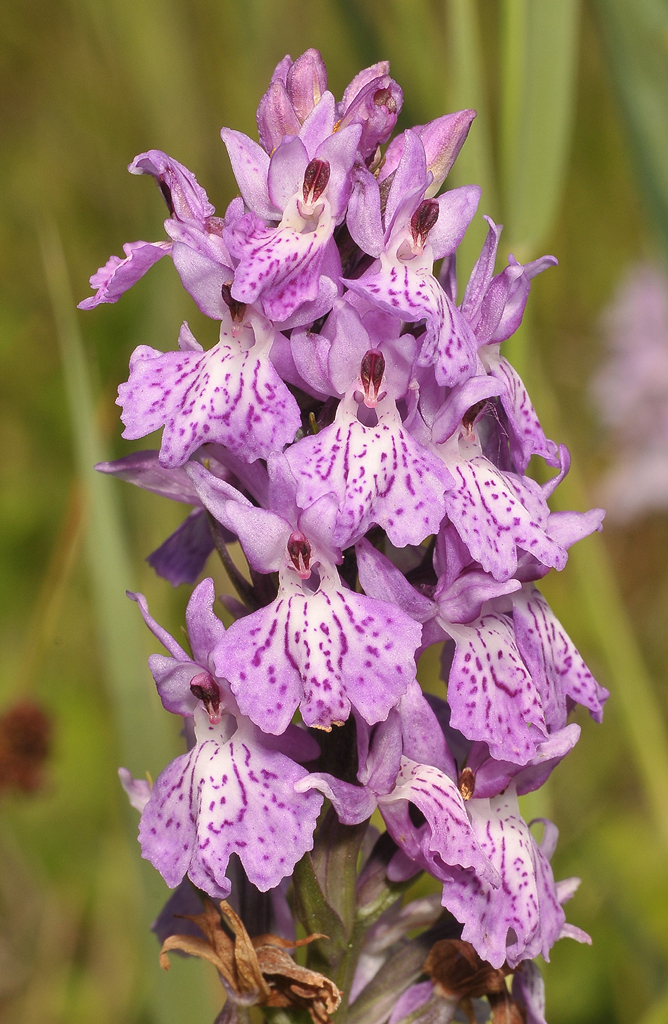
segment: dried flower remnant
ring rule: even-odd
[[[203,932],[205,938],[182,934],[169,936],[163,943],[160,955],[161,967],[169,969],[168,951],[176,950],[207,960],[217,968],[227,999],[226,1007],[217,1020],[235,1020],[235,1009],[257,1006],[306,1009],[315,1024],[329,1024],[330,1016],[339,1006],[341,996],[336,986],[325,976],[297,965],[285,950],[301,947],[326,936],[316,934],[291,942],[273,934],[264,934],[251,939],[238,915],[226,901],[220,901],[220,913],[211,901],[206,900],[203,914],[186,916]]]
[[[526,1024],[524,1007],[519,1005],[507,986],[506,979],[513,973],[508,966],[496,969],[480,958],[471,944],[460,940],[446,939],[434,943],[423,966],[423,972],[431,980],[416,984],[407,990],[390,1017],[390,1024],[398,1024],[409,1021],[413,1024],[447,1024],[455,1018],[456,1013],[463,1014],[470,1024],[476,1024],[477,1019],[487,1019],[491,1013],[491,1024]]]

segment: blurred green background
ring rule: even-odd
[[[188,595],[157,579],[142,559],[179,523],[182,510],[155,496],[90,473],[92,461],[127,453],[113,399],[136,344],[172,349],[184,317],[205,347],[215,340],[216,326],[199,315],[165,260],[116,305],[80,314],[73,304],[89,294],[87,278],[128,240],[163,238],[164,207],[153,183],[127,175],[124,168],[138,151],[161,147],[194,171],[220,212],[236,192],[218,130],[223,124],[254,134],[254,111],[277,60],[315,45],[322,50],[337,97],[359,68],[386,57],[406,96],[402,127],[466,106],[480,111],[450,182],[483,184],[481,209],[506,225],[500,250],[526,260],[551,251],[561,263],[535,281],[525,328],[509,345],[551,437],[570,445],[574,466],[553,507],[590,508],[612,451],[591,405],[588,382],[603,356],[599,316],[629,266],[640,259],[662,261],[668,247],[668,2],[662,0],[251,0],[9,0],[0,7],[0,204],[1,578],[0,712],[26,696],[39,702],[53,721],[53,751],[38,793],[0,793],[0,1018],[10,1024],[207,1024],[220,1006],[212,971],[197,961],[176,961],[169,975],[158,972],[156,943],[145,931],[167,891],[135,846],[136,814],[128,809],[115,774],[119,763],[154,777],[181,742],[154,695],[144,658],[157,648],[123,591],[142,589],[157,619],[178,633]],[[668,514],[657,514],[579,544],[562,576],[553,573],[542,587],[596,675],[613,693],[602,728],[581,717],[582,741],[526,812],[550,813],[562,831],[554,865],[557,878],[578,874],[584,883],[569,908],[569,919],[592,934],[593,948],[560,942],[546,971],[550,1024],[661,1024],[668,1021],[668,767],[666,716]],[[461,264],[468,270],[485,233],[481,217],[463,246]]]

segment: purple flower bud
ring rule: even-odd
[[[285,136],[296,136],[300,128],[300,123],[291,101],[284,83],[279,80],[274,80],[270,85],[259,104],[256,117],[260,140],[265,150],[270,154],[275,150]]]
[[[340,129],[352,124],[361,124],[363,128],[359,146],[360,155],[366,159],[374,154],[378,145],[387,142],[394,128],[403,103],[403,94],[401,88],[387,73],[370,81],[351,98],[343,113]]]
[[[288,71],[286,83],[287,91],[297,117],[302,124],[316,105],[327,88],[327,71],[321,55],[317,49],[310,48],[297,58]]]

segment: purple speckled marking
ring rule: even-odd
[[[322,585],[316,594],[305,594],[297,582],[285,585],[274,603],[234,622],[213,654],[218,673],[228,679],[243,714],[248,716],[265,732],[279,734],[285,730],[299,704],[305,724],[326,729],[348,717],[352,704],[370,725],[385,719],[415,677],[414,653],[420,641],[421,627],[395,606],[344,590]]]
[[[501,402],[508,417],[511,428],[510,442],[512,457],[519,471],[524,473],[533,454],[541,456],[552,466],[558,465],[559,457],[557,445],[546,438],[524,384],[515,370],[504,357],[489,358],[490,374],[506,384],[506,391],[501,393]]]
[[[315,793],[297,794],[293,785],[308,773],[284,755],[261,744],[249,724],[240,722],[237,732],[225,743],[221,726],[211,726],[200,718],[198,731],[208,735],[189,752],[173,761],[158,777],[139,824],[142,853],[160,871],[170,888],[178,885],[186,871],[193,882],[214,897],[225,898],[230,893],[230,883],[225,874],[231,853],[238,853],[249,879],[262,891],[275,887],[281,879],[291,874],[298,859],[312,847],[312,834],[323,797]]]
[[[595,721],[601,722],[603,713],[603,707],[609,695],[608,691],[595,680],[569,637],[543,597],[537,589],[526,586],[513,597],[515,633],[518,647],[540,692],[547,722],[551,729],[560,729],[565,725],[567,714],[567,698],[586,707]]]
[[[403,757],[395,789],[387,796],[380,798],[378,803],[390,833],[407,856],[419,862],[439,878],[450,877],[450,865],[466,866],[496,885],[499,880],[469,822],[463,800],[454,781],[435,767],[416,763]],[[418,807],[427,820],[419,828],[412,824],[409,812],[410,802]]]
[[[561,569],[566,565],[567,556],[565,550],[547,536],[542,527],[532,516],[529,510],[513,495],[511,486],[500,471],[483,456],[477,456],[468,461],[447,462],[457,485],[445,494],[446,512],[470,552],[472,559],[480,562],[484,570],[491,573],[497,581],[505,581],[516,574],[518,560],[517,548],[528,552],[544,565]]]
[[[247,214],[234,224],[225,236],[231,252],[241,260],[236,270],[232,291],[234,298],[245,303],[261,301],[264,314],[274,321],[284,321],[303,303],[315,300],[318,295],[321,268],[326,247],[332,236],[334,225],[331,215],[321,214],[314,230],[300,231],[289,224],[267,228],[265,224],[251,214]]]
[[[299,407],[266,355],[257,353],[253,347],[246,353],[239,347],[222,341],[208,351],[184,351],[163,353],[147,346],[137,347],[131,359],[129,381],[120,386],[117,404],[123,406],[124,437],[136,439],[164,426],[160,457],[161,464],[170,467],[182,465],[199,446],[207,442],[220,442],[236,455],[248,462],[267,457],[291,441],[300,424]]]
[[[445,512],[444,489],[452,485],[452,479],[445,465],[404,430],[395,408],[380,415],[377,426],[367,428],[357,418],[344,412],[335,422],[316,436],[303,439],[285,453],[298,482],[297,501],[305,509],[326,493],[336,493],[340,509],[333,538],[335,545],[345,547],[359,540],[374,522],[381,526],[395,545],[417,544],[437,531]]]
[[[418,362],[425,366],[435,365],[436,381],[441,385],[453,386],[466,380],[475,370],[477,358],[477,342],[469,324],[447,296],[438,282],[428,270],[414,271],[407,265],[392,263],[387,260],[381,273],[345,282],[351,289],[366,297],[381,308],[410,322],[426,319],[427,328]]]
[[[457,644],[448,680],[448,701],[452,709],[451,724],[470,740],[481,740],[487,743],[494,759],[525,765],[535,754],[537,743],[546,736],[546,728],[538,690],[522,659],[515,640],[512,619],[500,613],[488,612],[469,626],[443,624]]]
[[[513,785],[503,795],[490,800],[472,800],[467,804],[474,831],[482,848],[500,875],[503,883],[496,888],[469,870],[454,867],[452,881],[444,881],[442,903],[464,926],[462,938],[472,943],[481,957],[499,969],[506,959],[512,968],[525,959],[531,959],[540,954],[549,960],[549,950],[560,935],[566,917],[559,903],[551,867],[535,841],[520,814]]]

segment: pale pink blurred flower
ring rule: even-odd
[[[609,356],[593,380],[592,393],[603,423],[610,429],[616,451],[616,459],[601,484],[600,500],[611,518],[620,523],[629,522],[651,511],[668,509],[668,278],[658,267],[639,265],[630,270],[604,314],[603,325]]]

